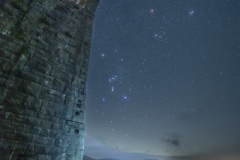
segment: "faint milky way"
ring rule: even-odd
[[[217,1],[171,0],[167,1],[159,0],[118,0],[101,0],[97,10],[95,19],[89,68],[85,119],[86,123],[86,143],[85,153],[96,158],[124,158],[123,152],[136,153],[141,153],[143,157],[151,159],[153,155],[166,156],[177,156],[201,154],[237,154],[240,150],[240,58],[240,14],[239,10],[240,4],[236,1]],[[101,154],[94,149],[93,143],[101,147]]]

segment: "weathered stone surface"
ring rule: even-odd
[[[84,120],[86,80],[87,80],[88,62],[90,54],[91,39],[94,13],[100,0],[5,0],[0,2],[0,109],[0,160],[10,159],[14,160],[18,159],[31,160],[81,160],[83,156]]]

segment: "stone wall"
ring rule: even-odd
[[[0,3],[0,160],[81,160],[83,155],[84,123],[84,104],[86,96],[85,92],[91,41],[94,13],[100,0],[1,0]]]

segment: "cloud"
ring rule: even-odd
[[[180,147],[181,146],[180,139],[180,135],[179,135],[175,133],[170,133],[172,134],[168,135],[168,138],[164,138],[163,141],[171,145],[171,146]]]
[[[151,155],[151,151],[149,150],[144,153],[133,153],[121,152],[114,148],[109,146],[98,140],[86,134],[85,139],[85,145],[84,154],[88,156],[96,159],[107,158],[112,158],[126,160],[179,160],[240,160],[240,154],[239,149],[238,152],[236,147],[236,151],[223,153],[215,153],[201,154],[185,156],[171,156],[167,157],[163,156],[159,156]],[[181,136],[180,135],[175,133],[171,133],[161,141],[168,144],[174,148],[171,148],[175,151],[181,151],[184,147],[183,143],[184,144],[181,140]]]
[[[177,147],[180,147],[180,141],[177,139],[168,139],[165,141]]]
[[[199,154],[201,155],[196,155],[181,157],[174,157],[168,159],[171,160],[239,160],[240,158],[240,154],[222,154],[216,155],[212,154],[206,155],[208,154]]]
[[[147,154],[152,154],[152,151],[148,150],[144,152]]]
[[[99,159],[108,158],[112,158],[124,160],[134,160],[151,159],[162,160],[166,160],[166,158],[164,157],[155,156],[150,154],[142,153],[130,153],[118,151],[118,150],[105,144],[102,142],[87,134],[85,136],[85,140],[84,145],[85,143],[84,155],[88,156],[92,158]]]

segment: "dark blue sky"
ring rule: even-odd
[[[109,154],[98,156],[94,151],[94,143],[89,144],[94,141],[120,152],[139,153],[163,156],[177,156],[199,154],[231,154],[240,153],[240,0],[220,0],[216,1],[206,0],[118,0],[101,0],[95,16],[88,80],[85,118],[87,139],[85,143],[86,147],[85,152],[90,156],[100,158],[114,156]]]

